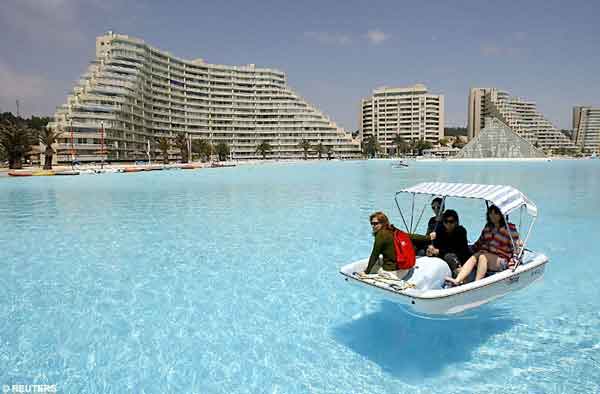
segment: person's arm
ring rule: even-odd
[[[485,241],[485,234],[487,227],[488,226],[484,227],[478,240],[474,243],[472,248],[474,253],[480,250]]]
[[[382,254],[383,250],[383,238],[381,234],[382,229],[376,234],[373,247],[372,252],[370,256],[368,265],[366,269],[365,268],[365,273],[368,274],[372,271],[371,270],[377,261],[380,254]]]
[[[435,231],[436,236],[433,240],[431,245],[428,247],[427,251],[427,255],[430,256],[435,256],[442,255],[442,251],[446,242],[446,236],[447,234],[441,228],[440,230],[442,231]]]
[[[507,223],[507,229],[510,233],[509,238],[512,238],[512,242],[510,243],[510,247],[512,250],[512,256],[509,262],[509,267],[513,267],[516,263],[516,258],[520,252],[523,243],[520,239],[519,234],[517,230],[515,225],[511,223]]]

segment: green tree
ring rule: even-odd
[[[444,138],[439,139],[439,144],[442,146],[446,146],[448,145],[450,141],[447,137],[442,137]]]
[[[189,159],[188,140],[187,135],[183,132],[178,132],[175,137],[175,141],[174,142],[176,147],[179,149],[181,157],[181,162],[184,163],[188,163]]]
[[[230,154],[230,147],[227,143],[223,142],[219,142],[216,146],[216,152],[218,156],[218,160],[221,161],[226,161]]]
[[[202,139],[192,141],[192,151],[199,154],[203,162],[209,161],[214,149],[211,143],[208,140]]]
[[[37,130],[42,131],[47,125],[50,122],[51,118],[49,117],[42,117],[32,116],[28,121],[29,124],[31,128]]]
[[[163,159],[163,163],[165,164],[169,164],[169,151],[171,147],[171,142],[169,138],[170,137],[162,136],[158,138],[157,139],[158,147],[161,152]]]
[[[396,147],[396,152],[399,157],[401,153],[405,153],[407,149],[408,145],[404,139],[400,134],[396,134],[392,142]]]
[[[21,169],[24,157],[30,151],[32,146],[37,141],[37,133],[28,126],[26,122],[20,118],[6,116],[0,123],[0,145],[4,151],[9,163],[9,169]]]
[[[44,127],[37,135],[40,143],[46,147],[44,151],[45,157],[43,169],[46,170],[52,170],[52,163],[53,155],[55,151],[52,147],[53,144],[57,143],[58,139],[64,133],[58,132],[52,129]]]
[[[415,140],[414,144],[414,148],[418,153],[418,155],[422,155],[422,152],[427,149],[431,149],[433,147],[432,143],[423,139],[418,139],[420,140]]]
[[[266,159],[266,157],[267,153],[271,152],[273,148],[272,147],[267,141],[263,141],[258,145],[256,149],[256,153],[258,153],[263,157],[261,158]]]
[[[371,135],[364,141],[363,142],[363,152],[367,157],[368,158],[374,158],[381,149],[380,145],[375,136]]]
[[[308,155],[308,151],[311,149],[311,145],[310,142],[305,139],[302,139],[300,143],[298,145],[304,152],[304,160],[307,160]]]
[[[317,153],[319,161],[320,160],[322,159],[322,155],[325,153],[326,149],[324,145],[320,142],[319,144],[314,147],[314,151]]]

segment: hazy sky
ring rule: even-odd
[[[536,102],[540,111],[559,128],[570,128],[572,106],[577,105],[600,105],[600,1],[441,1],[253,1],[148,1],[130,2],[111,0],[0,0],[0,111],[16,111],[15,100],[19,99],[22,114],[53,115],[56,106],[65,103],[67,95],[95,55],[95,37],[109,30],[143,39],[146,43],[185,59],[202,58],[209,63],[235,65],[251,63],[284,71],[292,88],[349,131],[358,128],[359,99],[370,95],[374,88],[382,86],[401,87],[423,82],[432,93],[445,95],[446,126],[462,126],[466,124],[468,88],[473,87],[497,87]]]

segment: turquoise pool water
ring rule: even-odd
[[[414,393],[595,393],[600,391],[600,265],[598,247],[600,212],[600,160],[536,162],[418,162],[405,169],[393,169],[388,161],[337,162],[267,165],[188,171],[0,180],[0,384],[55,384],[58,392],[117,393]],[[529,245],[551,257],[544,281],[454,320],[425,320],[407,314],[374,293],[348,285],[338,273],[339,266],[369,255],[372,239],[367,217],[373,210],[384,210],[400,225],[393,197],[398,188],[428,180],[515,185],[539,205],[540,215]],[[456,205],[472,239],[478,235],[483,211]]]

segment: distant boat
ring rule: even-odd
[[[9,176],[18,177],[31,176],[34,174],[30,171],[9,171],[8,174]]]
[[[70,176],[79,175],[80,173],[79,171],[71,170],[66,170],[62,171],[57,171],[56,170],[55,175],[60,176]]]
[[[407,167],[409,166],[407,161],[403,159],[401,159],[398,161],[392,162],[392,167],[395,168],[402,168]]]
[[[224,163],[218,162],[213,162],[211,165],[212,168],[229,167],[235,167],[236,165],[235,163],[231,163],[223,162]]]

